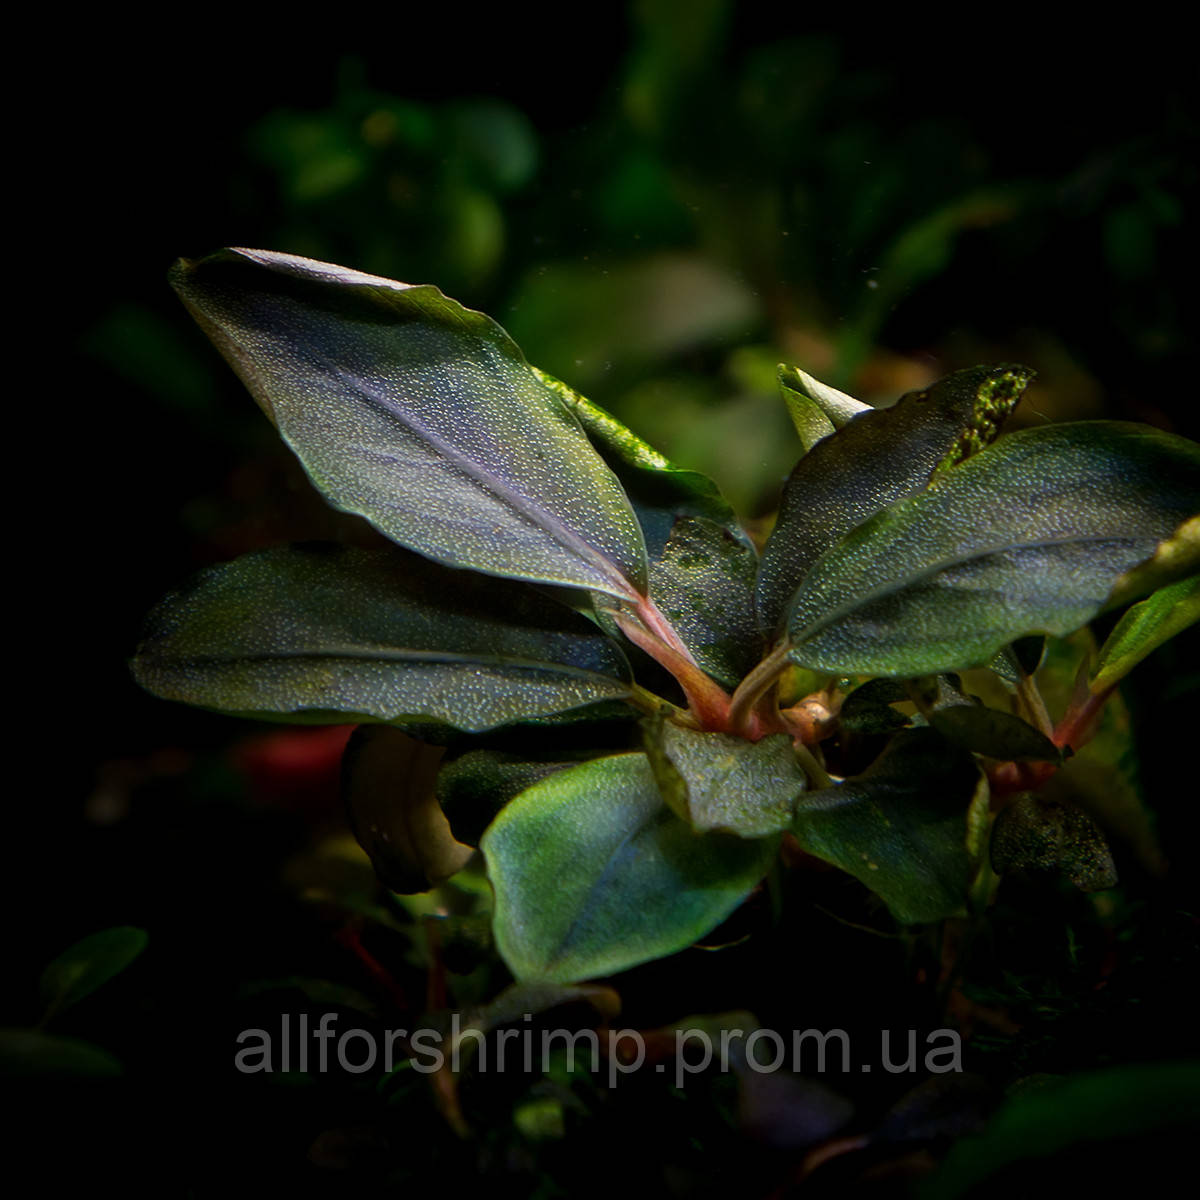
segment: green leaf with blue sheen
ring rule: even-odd
[[[813,566],[793,600],[788,623],[793,658],[800,665],[829,672],[913,677],[986,664],[1005,644],[1034,632],[1063,636],[1082,626],[1104,608],[1116,579],[1148,559],[1200,506],[1200,445],[1148,427],[1118,422],[1088,422],[1023,429],[943,473],[927,490],[897,503],[854,531]]]
[[[465,308],[428,285],[412,286],[299,257],[262,251],[230,249],[201,260],[176,264],[171,281],[197,321],[241,377],[317,486],[335,507],[362,515],[392,540],[449,566],[526,580],[576,586],[630,599],[646,586],[645,550],[639,527],[623,490],[554,391],[539,378],[504,331],[487,316]]]
[[[132,665],[138,683],[160,696],[233,713],[280,720],[321,721],[436,722],[473,732],[626,696],[628,667],[616,646],[579,615],[528,587],[442,567],[405,551],[305,546],[266,550],[205,571],[153,610]]]
[[[566,983],[609,975],[686,948],[710,932],[741,903],[766,873],[778,849],[779,837],[748,840],[721,834],[698,834],[664,805],[645,754],[635,753],[604,758],[559,771],[513,798],[487,830],[481,842],[495,894],[494,931],[499,952],[518,980]]]
[[[1195,575],[1160,589],[1144,600],[1127,610],[1102,646],[1090,680],[1092,690],[1098,692],[1114,685],[1153,651],[1200,619],[1200,575]]]
[[[967,848],[967,812],[981,777],[972,755],[952,747],[931,729],[916,729],[899,732],[878,759],[866,771],[839,784],[810,793],[800,799],[792,832],[805,851],[848,872],[881,898],[898,921],[911,924],[934,921],[958,913],[964,906],[971,871]]]
[[[781,632],[796,592],[819,557],[877,512],[927,486],[935,473],[979,450],[993,439],[1034,373],[1023,366],[975,367],[954,373],[927,388],[907,394],[891,408],[865,410],[816,443],[798,462],[784,488],[778,519],[765,548],[759,572],[756,600],[760,627],[769,638]]]

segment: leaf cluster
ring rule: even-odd
[[[376,549],[300,545],[264,551],[209,570],[166,598],[151,614],[132,669],[158,695],[241,715],[300,722],[361,721],[345,765],[351,824],[385,884],[398,891],[429,889],[482,855],[494,895],[495,945],[522,982],[573,983],[673,953],[708,935],[766,878],[784,845],[855,875],[905,924],[933,921],[984,901],[999,869],[1063,869],[1088,886],[1104,886],[1103,839],[1090,819],[1025,801],[1013,814],[1054,814],[1051,823],[1006,818],[1002,843],[989,849],[993,811],[1042,787],[1092,734],[1099,709],[1125,671],[1196,618],[1200,447],[1149,427],[1111,421],[1048,425],[999,436],[1033,371],[1012,365],[969,368],[875,410],[786,366],[779,381],[803,451],[783,490],[778,519],[761,553],[710,480],[673,464],[604,411],[528,362],[500,325],[439,292],[281,253],[231,249],[175,268],[174,287],[333,507],[362,517],[382,536]],[[1147,596],[1124,615],[1055,724],[1033,682],[1045,639],[1066,638],[1107,610]],[[556,735],[530,751],[530,730]]]

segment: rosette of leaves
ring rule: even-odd
[[[347,797],[354,829],[390,888],[424,890],[464,867],[480,848],[495,897],[493,928],[498,951],[519,980],[559,984],[608,974],[681,950],[714,930],[767,876],[784,836],[859,878],[901,922],[928,922],[962,911],[986,856],[988,782],[1015,772],[1026,793],[1061,762],[1064,736],[1124,668],[1180,627],[1173,600],[1194,598],[1200,450],[1182,437],[1118,421],[1048,425],[996,436],[1033,372],[1015,365],[965,369],[884,409],[871,409],[789,367],[780,378],[804,451],[785,487],[778,520],[761,556],[709,479],[673,465],[605,412],[529,364],[499,325],[428,286],[412,286],[285,254],[228,249],[175,267],[173,286],[332,505],[365,518],[387,541],[379,550],[303,545],[269,549],[205,571],[154,609],[133,662],[136,679],[160,696],[261,719],[362,723],[347,753]],[[1069,635],[1106,609],[1142,597],[1074,709],[1055,727],[1034,699],[1029,638]],[[949,674],[990,665],[1014,696],[1009,712],[963,694]],[[840,773],[856,740],[872,749],[867,761]]]

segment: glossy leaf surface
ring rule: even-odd
[[[784,489],[777,523],[763,553],[757,590],[759,622],[768,637],[778,632],[786,621],[793,595],[817,559],[863,522],[887,506],[925,487],[939,466],[967,455],[992,440],[1033,374],[1025,367],[974,367],[954,373],[929,388],[907,394],[891,408],[866,410],[847,422],[842,429],[818,442],[796,465]]]
[[[523,586],[444,568],[400,551],[372,551],[335,547],[279,547],[203,571],[190,585],[166,598],[152,613],[132,666],[138,682],[158,695],[231,712],[285,720],[317,721],[344,718],[395,723],[428,719],[466,730],[479,730],[624,696],[626,667],[619,650],[582,617]]]
[[[446,564],[514,578],[578,586],[629,598],[645,585],[645,554],[640,531],[622,489],[553,390],[540,380],[504,331],[487,316],[465,308],[428,285],[412,286],[295,256],[234,248],[195,262],[180,261],[171,281],[198,322],[233,366],[331,504],[365,517],[390,539]]]
[[[985,664],[1007,643],[1030,633],[1066,634],[1080,627],[1103,608],[1115,580],[1154,552],[1200,504],[1200,446],[1147,427],[1115,422],[1091,422],[1027,429],[1011,435],[945,473],[926,491],[897,503],[854,532],[815,564],[794,600],[789,623],[795,662],[826,671],[912,677]]]
[[[699,835],[665,807],[646,756],[637,752],[600,759],[556,773],[517,796],[502,811],[481,840],[496,898],[494,925],[498,949],[517,979],[564,983],[606,975],[679,951],[701,938],[727,917],[763,877],[778,847],[778,837],[749,840],[718,834]]]

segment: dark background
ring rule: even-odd
[[[765,4],[602,7],[549,21],[485,9],[386,21],[366,36],[254,34],[202,23],[152,48],[113,28],[83,30],[42,67],[27,118],[36,144],[22,177],[55,268],[33,324],[40,371],[32,399],[54,426],[19,456],[50,446],[56,484],[21,512],[51,583],[43,616],[54,666],[35,661],[29,683],[47,697],[12,727],[14,759],[38,764],[13,790],[16,900],[10,908],[3,1023],[33,1023],[40,967],[78,937],[115,923],[147,927],[152,949],[112,991],[78,1010],[64,1030],[107,1046],[128,1062],[132,1079],[119,1104],[86,1089],[35,1092],[31,1110],[54,1142],[71,1116],[87,1170],[162,1183],[165,1195],[229,1182],[235,1160],[253,1162],[249,1175],[319,1191],[304,1154],[327,1115],[239,1090],[214,1065],[228,1056],[229,997],[240,981],[339,958],[296,911],[280,871],[320,827],[337,825],[336,760],[328,743],[263,743],[264,730],[159,702],[137,691],[124,667],[145,610],[197,566],[290,538],[354,535],[312,495],[248,397],[189,322],[164,281],[170,262],[232,244],[291,250],[443,289],[506,323],[533,361],[562,375],[691,466],[758,482],[729,489],[748,520],[766,515],[790,454],[769,371],[782,358],[876,402],[973,361],[1027,361],[1041,373],[1025,419],[1113,416],[1196,434],[1184,222],[1197,184],[1190,68],[1170,31],[1050,37],[1038,30],[811,28]],[[1185,664],[1183,647],[1150,660],[1133,695],[1146,793],[1186,865],[1195,821],[1170,809],[1176,798],[1168,724],[1195,692],[1160,701]],[[621,320],[651,290],[649,336]]]

